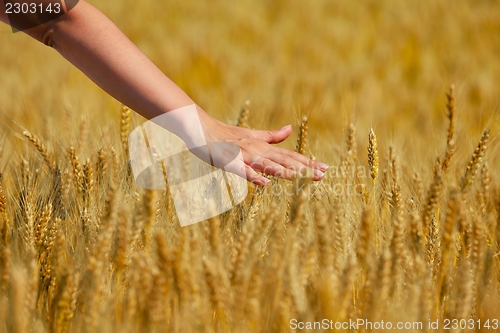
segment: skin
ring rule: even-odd
[[[176,109],[196,103],[181,89],[165,75],[100,11],[85,1],[79,1],[75,7],[58,18],[49,22],[24,31],[28,35],[54,49],[70,62],[110,95],[148,119],[153,118]],[[200,107],[195,105],[207,142],[228,142],[239,146],[244,166],[246,179],[258,185],[268,185],[271,181],[255,172],[259,171],[266,174],[289,179],[293,178],[296,172],[312,174],[314,180],[322,179],[328,165],[315,161],[295,152],[272,145],[286,139],[293,132],[290,125],[278,130],[252,130],[226,124],[212,117]],[[180,137],[188,144],[190,135],[189,121],[180,121],[179,125],[184,135]],[[8,23],[4,2],[0,0],[0,21]],[[38,2],[50,3],[46,0],[42,0]]]

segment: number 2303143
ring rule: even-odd
[[[6,10],[6,14],[42,14],[47,13],[54,14],[58,14],[62,12],[61,4],[56,2],[54,3],[50,3],[46,4],[42,3],[11,3],[7,2],[5,5]]]

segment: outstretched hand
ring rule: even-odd
[[[305,156],[293,151],[272,145],[283,141],[292,133],[292,127],[289,125],[277,130],[253,130],[230,125],[226,124],[211,117],[204,112],[199,113],[205,137],[210,148],[210,143],[231,143],[239,147],[241,153],[238,157],[241,159],[240,164],[245,169],[237,168],[231,171],[258,185],[267,185],[271,182],[267,178],[260,175],[257,171],[261,172],[265,174],[287,179],[291,179],[295,177],[297,173],[304,174],[311,173],[313,180],[321,180],[324,176],[324,172],[328,169],[328,165],[310,159]],[[224,153],[219,148],[217,153],[211,152],[212,159],[223,158]],[[213,161],[216,165],[218,161]]]

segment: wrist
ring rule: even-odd
[[[207,143],[204,130],[206,130],[207,124],[215,120],[196,104],[191,104],[186,106],[170,111],[151,119],[151,121],[179,137],[186,145],[188,149],[190,149],[207,145]]]

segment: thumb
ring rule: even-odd
[[[292,130],[292,129],[291,125],[288,125],[278,130],[259,130],[253,131],[253,136],[256,138],[264,141],[271,144],[282,142],[284,140],[291,134]]]

